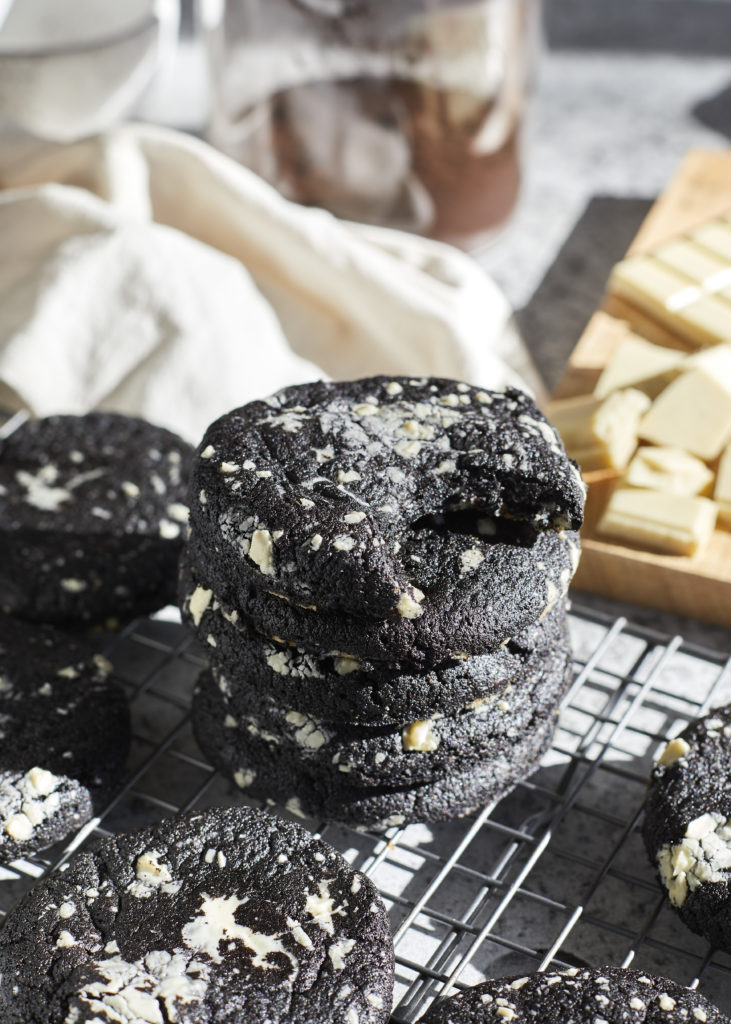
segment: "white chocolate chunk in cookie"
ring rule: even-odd
[[[681,738],[675,738],[668,743],[658,761],[659,765],[669,766],[688,754],[691,748],[687,742]]]
[[[188,609],[195,626],[199,626],[203,615],[210,605],[213,595],[212,590],[198,585],[188,600]]]
[[[396,606],[398,613],[404,618],[411,619],[419,617],[423,614],[423,609],[420,605],[424,598],[424,593],[417,588],[413,588],[413,597],[405,593],[402,593]]]
[[[248,553],[249,558],[259,567],[260,572],[264,575],[274,575],[274,567],[272,555],[273,547],[273,542],[271,533],[265,529],[255,529],[252,535],[250,546]]]
[[[434,731],[434,722],[428,719],[413,722],[404,727],[402,731],[402,746],[405,751],[416,751],[429,752],[437,749],[440,741],[439,735]]]
[[[673,904],[679,907],[684,904],[689,894],[703,883],[728,881],[731,876],[731,828],[728,819],[719,813],[709,812],[688,823],[683,839],[678,844],[668,844],[662,847],[657,856],[658,865],[663,883]]]

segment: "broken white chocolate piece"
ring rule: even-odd
[[[627,388],[636,388],[653,398],[673,379],[687,358],[686,354],[680,351],[653,344],[636,335],[630,334],[620,345],[602,372],[594,390],[594,395],[598,398],[604,398],[613,392]]]
[[[549,417],[561,435],[570,456],[578,461],[583,470],[612,469],[625,469],[637,446],[637,432],[640,420],[650,407],[650,399],[640,391],[633,388],[615,392],[603,401],[592,395],[555,402],[550,406]]]
[[[719,462],[714,493],[714,499],[717,504],[719,520],[725,526],[731,528],[731,443],[723,453]]]
[[[420,720],[405,726],[402,731],[402,744],[404,751],[415,751],[430,752],[436,750],[439,745],[439,736],[434,730],[432,720]]]
[[[718,345],[697,352],[687,357],[682,367],[683,372],[688,372],[692,370],[702,370],[724,385],[731,394],[731,346]]]
[[[630,487],[620,487],[613,492],[597,528],[598,533],[664,553],[682,555],[692,555],[703,548],[708,541],[715,527],[717,508],[713,501],[702,497],[689,497]]]
[[[624,481],[628,485],[678,495],[692,496],[708,493],[714,478],[712,471],[698,458],[678,448],[649,446],[639,448],[629,466]]]
[[[656,444],[682,448],[705,460],[712,460],[718,456],[731,436],[731,392],[723,383],[701,369],[682,374],[657,398],[640,424],[639,437]]]
[[[420,607],[420,603],[424,598],[424,594],[417,587],[412,588],[413,597],[406,593],[402,593],[396,606],[398,612],[401,617],[409,619],[413,619],[422,615],[424,609]]]
[[[683,738],[675,738],[669,742],[658,760],[658,765],[669,766],[675,763],[689,753],[691,749],[689,744]]]

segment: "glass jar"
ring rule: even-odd
[[[202,0],[213,86],[210,140],[298,202],[323,207],[344,218],[412,230],[467,246],[485,238],[505,221],[516,201],[520,179],[519,136],[535,42],[538,0]]]

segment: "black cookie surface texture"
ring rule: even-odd
[[[418,822],[437,822],[462,817],[502,798],[537,769],[541,759],[550,747],[556,723],[555,718],[536,724],[528,735],[522,737],[505,755],[429,783],[403,788],[356,788],[344,783],[336,787],[298,766],[295,771],[279,758],[266,741],[252,739],[245,749],[236,749],[217,720],[202,719],[195,728],[198,741],[211,762],[251,797],[280,804],[293,814],[320,820],[336,821],[376,830]]]
[[[668,979],[651,976],[635,970],[606,967],[599,969],[572,968],[566,971],[492,980],[465,990],[457,995],[434,1004],[420,1020],[424,1024],[576,1024],[695,1024],[729,1024],[729,1019],[702,996]]]
[[[191,520],[215,572],[237,583],[279,593],[295,602],[368,618],[414,621],[441,605],[446,616],[470,605],[500,622],[509,619],[508,636],[537,619],[556,588],[565,593],[571,574],[572,544],[583,517],[584,487],[559,438],[531,400],[520,392],[492,393],[449,380],[376,377],[359,381],[300,385],[236,410],[217,420],[207,431],[195,457],[191,488]]]
[[[212,683],[211,675],[204,673],[199,683],[193,715],[194,732],[201,749],[212,764],[252,797],[279,802],[295,813],[375,828],[420,821],[437,821],[462,816],[506,795],[516,784],[533,772],[551,743],[557,720],[558,694],[552,705],[535,709],[519,735],[505,742],[494,741],[489,759],[481,760],[464,752],[459,765],[439,774],[429,764],[427,751],[402,752],[396,756],[402,768],[410,755],[427,767],[420,774],[415,767],[409,776],[431,776],[433,781],[405,785],[393,770],[388,785],[357,785],[352,781],[360,768],[356,761],[344,764],[350,771],[327,771],[304,756],[300,746],[286,748],[280,736],[263,729],[254,721],[234,722],[228,719],[222,691]],[[421,723],[411,734],[417,739],[429,736],[429,723]],[[308,724],[301,727],[303,741],[316,739]],[[559,689],[562,693],[568,685],[568,674]],[[378,751],[376,746],[370,755],[375,764]]]
[[[726,706],[694,721],[676,738],[670,741],[654,769],[647,801],[643,834],[646,848],[671,903],[688,927],[707,938],[715,946],[731,952],[731,706]]]
[[[9,916],[0,935],[0,1003],[4,1024],[116,1024],[120,1021],[178,1022],[182,1024],[237,1024],[260,1021],[308,1024],[381,1024],[389,1018],[393,982],[393,951],[386,912],[371,881],[351,868],[336,851],[295,824],[242,807],[199,812],[134,833],[112,837],[75,856],[64,873],[51,876],[25,896]]]
[[[91,413],[85,416],[55,416],[27,422],[0,443],[0,609],[26,618],[65,624],[133,616],[175,600],[176,568],[188,514],[186,499],[192,448],[171,432],[135,418],[108,413]]]
[[[281,706],[270,698],[255,700],[250,692],[214,668],[201,677],[193,703],[193,720],[212,715],[221,704],[225,709],[224,726],[231,731],[231,742],[235,747],[246,746],[251,737],[265,738],[279,758],[288,762],[293,773],[298,764],[336,789],[346,777],[348,785],[358,787],[409,786],[438,780],[450,773],[503,756],[531,724],[554,713],[572,678],[570,653],[567,641],[534,657],[526,676],[500,692],[475,700],[457,713],[418,720],[411,719],[396,726],[361,726],[325,721]]]
[[[425,606],[423,614],[415,618],[400,617],[368,619],[320,608],[305,608],[247,582],[233,583],[217,570],[194,533],[181,556],[179,600],[183,613],[195,625],[196,609],[206,602],[208,592],[230,611],[248,621],[262,635],[313,651],[321,650],[381,662],[405,662],[418,669],[469,656],[493,652],[503,643],[531,626],[562,604],[572,575],[571,556],[579,551],[577,538],[566,541],[553,532],[539,535],[537,543],[543,550],[543,559],[533,554],[556,582],[533,591],[528,564],[524,574],[514,576],[515,590],[506,589],[505,600],[498,609],[481,590],[468,600],[450,590]],[[438,549],[428,557],[438,560]]]
[[[143,538],[137,540],[132,550],[126,538],[107,537],[98,545],[90,538],[81,546],[51,543],[46,538],[28,540],[23,537],[3,538],[0,531],[0,607],[7,613],[33,621],[48,622],[68,628],[87,625],[102,625],[114,629],[121,621],[152,612],[175,601],[176,556],[171,544]]]
[[[84,645],[47,626],[30,625],[0,614],[0,861],[5,862],[44,848],[76,831],[111,794],[119,782],[130,746],[129,712],[123,690],[107,678],[109,664]]]
[[[503,691],[508,684],[515,686],[531,674],[544,651],[562,644],[566,638],[566,617],[562,602],[542,620],[490,653],[443,663],[420,671],[407,664],[385,663],[293,646],[263,637],[235,610],[224,605],[210,592],[200,589],[182,597],[183,615],[215,665],[230,679],[233,704],[242,683],[247,694],[271,698],[283,707],[333,722],[399,724],[406,720],[456,712],[472,701]],[[237,715],[243,713],[241,708],[230,713]]]

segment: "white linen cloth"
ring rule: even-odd
[[[246,169],[193,137],[153,126],[127,125],[109,133],[66,146],[50,146],[29,160],[0,159],[0,407],[27,409],[35,415],[105,409],[141,415],[197,441],[208,423],[227,410],[285,385],[328,376],[342,379],[379,373],[448,376],[495,388],[511,384],[536,389],[537,379],[511,323],[511,311],[502,293],[473,260],[451,247],[403,233],[341,222],[324,212],[292,204]]]

